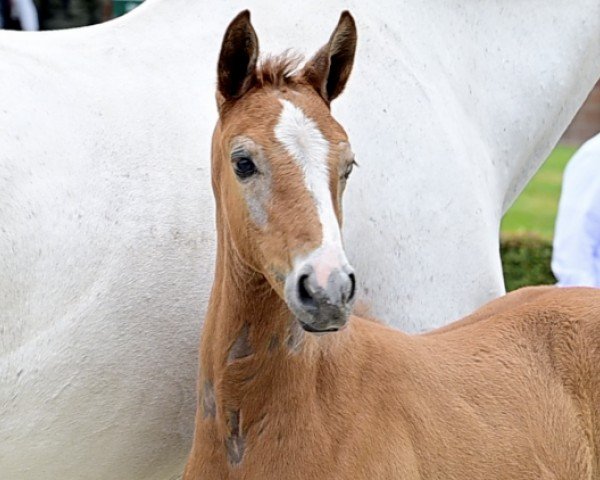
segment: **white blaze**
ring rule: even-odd
[[[296,260],[301,263],[294,268],[299,268],[306,263],[312,263],[319,284],[325,285],[332,269],[348,264],[342,245],[339,225],[334,211],[330,189],[328,161],[329,144],[322,134],[315,122],[304,114],[302,110],[288,100],[280,100],[283,106],[278,123],[275,128],[275,136],[303,171],[305,183],[314,200],[322,228],[322,243],[320,247],[305,258]]]

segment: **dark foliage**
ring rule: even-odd
[[[500,248],[507,292],[524,286],[550,284],[554,284],[556,280],[551,270],[552,242],[533,234],[502,236]]]

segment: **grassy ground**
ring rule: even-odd
[[[534,232],[549,240],[553,238],[554,225],[560,193],[563,170],[576,149],[571,147],[558,145],[536,174],[516,201],[503,218],[501,230],[503,234]]]

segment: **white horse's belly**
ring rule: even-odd
[[[180,471],[192,432],[199,331],[212,277],[214,241],[211,200],[208,186],[196,181],[192,188],[183,187],[193,198],[176,199],[177,195],[158,193],[170,179],[162,177],[160,182],[149,181],[140,192],[119,198],[119,192],[112,191],[112,216],[103,207],[94,213],[86,202],[93,203],[100,189],[89,184],[87,191],[58,201],[78,204],[77,214],[63,213],[68,219],[56,217],[50,226],[37,220],[44,205],[26,223],[30,230],[15,240],[16,255],[2,260],[3,270],[13,269],[9,278],[22,280],[21,288],[37,283],[35,292],[10,290],[16,297],[11,309],[3,312],[2,354],[0,358],[0,478],[26,480],[39,477],[40,471],[49,479],[165,479]],[[6,234],[0,238],[1,249],[14,242]],[[19,261],[27,279],[15,271],[14,259]],[[199,219],[196,206],[201,205],[207,221]]]
[[[0,478],[14,480],[45,478],[72,480],[166,480],[181,471],[192,434],[199,332],[212,280],[215,236],[207,152],[212,125],[201,126],[201,106],[180,98],[199,87],[187,84],[185,67],[177,83],[149,80],[144,89],[125,80],[128,73],[142,79],[136,67],[120,61],[118,65],[81,64],[79,81],[65,82],[72,72],[58,70],[38,79],[15,69],[1,72],[3,85],[28,92],[28,100],[5,98],[0,119],[0,144],[4,145],[0,167],[0,293]],[[116,85],[86,82],[110,69]],[[26,123],[26,128],[18,129],[19,142],[12,137],[16,120]],[[134,106],[114,105],[115,99],[130,99]],[[146,95],[156,99],[139,112]],[[22,70],[33,68],[26,60]]]
[[[3,311],[2,353],[0,360],[0,478],[21,480],[44,477],[69,480],[106,479],[166,479],[181,470],[193,425],[198,336],[212,277],[214,240],[211,198],[208,185],[196,180],[190,189],[185,181],[170,185],[169,192],[176,192],[181,184],[184,192],[164,194],[166,175],[159,181],[148,180],[138,192],[130,183],[123,189],[108,189],[110,210],[97,203],[101,188],[116,186],[106,179],[96,179],[78,193],[70,192],[68,198],[56,199],[51,195],[42,200],[18,231],[5,231],[0,240],[2,252],[14,245],[14,254],[2,259],[3,281],[9,278],[15,282],[7,292],[14,296],[10,307]],[[64,204],[65,208],[49,224],[39,219],[49,219],[43,203]],[[196,212],[201,209],[207,220],[201,220]],[[18,211],[4,209],[3,213],[18,215]]]

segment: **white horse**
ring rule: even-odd
[[[600,74],[600,6],[598,0],[505,2],[437,1],[326,2],[313,0],[303,2],[150,0],[127,16],[97,27],[38,34],[0,32],[0,478],[14,480],[47,478],[65,480],[163,480],[179,475],[190,446],[194,412],[197,338],[212,276],[214,246],[213,203],[209,186],[209,138],[217,114],[213,97],[216,61],[223,29],[238,10],[249,6],[266,52],[297,44],[312,53],[323,43],[343,8],[350,9],[358,21],[359,42],[353,78],[334,112],[349,132],[359,164],[346,196],[346,209],[354,211],[345,227],[350,259],[356,269],[360,296],[374,314],[405,330],[422,330],[446,323],[504,292],[498,248],[500,217],[553,146]]]

